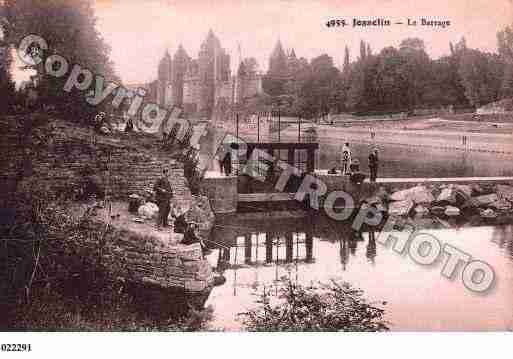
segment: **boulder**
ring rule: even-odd
[[[513,186],[505,185],[498,185],[496,190],[497,194],[500,199],[504,199],[513,202]]]
[[[445,207],[439,206],[433,206],[432,208],[431,206],[430,212],[435,215],[440,215],[444,214],[445,210]]]
[[[442,202],[455,203],[456,199],[455,198],[455,193],[452,187],[445,187],[447,188],[443,188],[440,194],[437,199],[437,202]]]
[[[475,183],[470,186],[472,190],[471,194],[475,196],[477,196],[485,194],[485,192],[484,190],[479,184]]]
[[[496,209],[494,210],[505,211],[509,210],[512,208],[512,204],[508,201],[504,199],[500,199],[488,205],[491,208]]]
[[[490,204],[499,200],[499,197],[494,193],[490,194],[487,194],[482,196],[472,197],[465,205],[465,207],[484,207],[489,205]]]
[[[138,208],[138,212],[139,216],[144,217],[142,218],[152,219],[157,217],[159,210],[158,206],[154,203],[150,202],[148,202],[143,205],[142,205]]]
[[[390,197],[391,200],[394,201],[403,201],[409,199],[410,189],[405,189],[407,190],[402,190],[394,192]]]
[[[445,215],[450,216],[456,216],[460,215],[460,209],[456,207],[452,206],[448,205],[450,206],[446,206],[444,213]]]
[[[472,192],[470,186],[464,185],[448,185],[447,187],[443,188],[437,199],[437,202],[442,203],[453,204],[460,203],[462,204],[469,200]]]
[[[408,199],[405,200],[392,202],[390,203],[388,213],[391,215],[402,216],[406,215],[410,212],[413,207],[414,203],[412,200]]]
[[[428,213],[429,213],[429,209],[422,205],[417,205],[414,209],[415,213],[420,215],[424,215]]]
[[[435,199],[432,194],[431,191],[424,186],[416,186],[409,189],[398,191],[391,195],[390,199],[394,201],[401,201],[410,200],[417,204],[428,204],[432,203]]]
[[[493,209],[487,208],[489,209],[484,210],[480,212],[480,216],[483,218],[496,218],[497,216],[497,215]]]
[[[469,185],[461,184],[457,184],[453,186],[455,187],[458,192],[460,192],[466,196],[466,197],[470,198],[472,195],[473,190],[471,186]]]
[[[382,199],[381,198],[377,196],[373,196],[373,197],[366,198],[364,201],[369,204],[371,205],[376,204],[376,205],[382,203]]]

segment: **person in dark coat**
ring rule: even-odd
[[[126,121],[125,132],[128,133],[133,132],[134,128],[134,126],[132,118],[128,118],[127,123]]]
[[[377,172],[379,164],[378,151],[377,149],[374,149],[370,154],[368,158],[370,174],[370,181],[372,182],[376,182],[377,176]]]
[[[221,172],[225,174],[226,176],[230,176],[232,172],[232,167],[231,152],[228,151],[224,156],[224,157],[220,162]]]
[[[163,176],[155,183],[154,190],[157,204],[159,208],[159,215],[157,221],[157,227],[161,226],[166,227],[168,226],[168,217],[171,209],[170,205],[170,201],[173,195],[171,185],[167,177],[168,175],[168,169],[163,169]]]

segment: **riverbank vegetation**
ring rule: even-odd
[[[388,324],[384,318],[385,311],[382,307],[386,302],[370,303],[364,298],[363,291],[353,288],[349,283],[339,283],[334,281],[330,283],[305,286],[294,282],[289,279],[281,282],[277,290],[273,288],[264,288],[258,296],[258,307],[240,315],[247,330],[252,331],[357,331],[361,332],[374,331],[388,331]]]
[[[0,322],[0,330],[49,330],[140,331],[167,330],[194,331],[204,329],[211,315],[211,310],[192,309],[184,296],[155,288],[142,288],[107,273],[102,263],[101,251],[105,228],[100,226],[91,226],[89,222],[95,209],[95,202],[83,203],[86,208],[78,217],[69,196],[55,196],[37,183],[25,181],[20,186],[20,191],[14,195],[17,204],[10,207],[12,212],[5,213],[1,235],[9,240],[2,241],[2,255],[0,263],[0,311],[2,315]],[[92,243],[88,247],[83,243]]]

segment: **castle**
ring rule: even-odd
[[[233,76],[230,67],[230,55],[223,49],[219,40],[211,29],[200,48],[197,59],[191,59],[181,44],[172,58],[167,50],[159,64],[157,80],[150,84],[150,92],[154,94],[159,105],[169,108],[175,106],[182,108],[186,114],[208,118],[216,106],[227,106],[242,103],[245,99],[253,97],[262,93],[262,78],[257,69],[257,62],[253,59],[244,59],[240,63],[237,71]]]

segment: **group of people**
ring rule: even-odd
[[[171,209],[171,200],[173,197],[173,192],[171,184],[168,178],[169,172],[167,168],[163,168],[163,176],[159,178],[156,182],[153,189],[155,193],[155,198],[159,211],[157,221],[157,228],[164,228],[169,227],[168,219]],[[175,226],[174,230],[178,233],[183,233],[184,237],[181,243],[188,245],[199,242],[204,250],[204,245],[201,240],[197,237],[196,232],[198,229],[198,223],[186,223],[184,216],[182,215],[176,217]]]
[[[350,148],[349,143],[346,142],[343,146],[340,153],[342,158],[340,159],[341,165],[341,170],[342,174],[352,174],[355,170],[359,172],[359,161],[352,158],[352,153]],[[375,147],[368,157],[368,164],[370,175],[370,182],[376,182],[379,164],[378,149]],[[358,165],[353,167],[357,167],[356,169],[351,167],[355,164]]]

